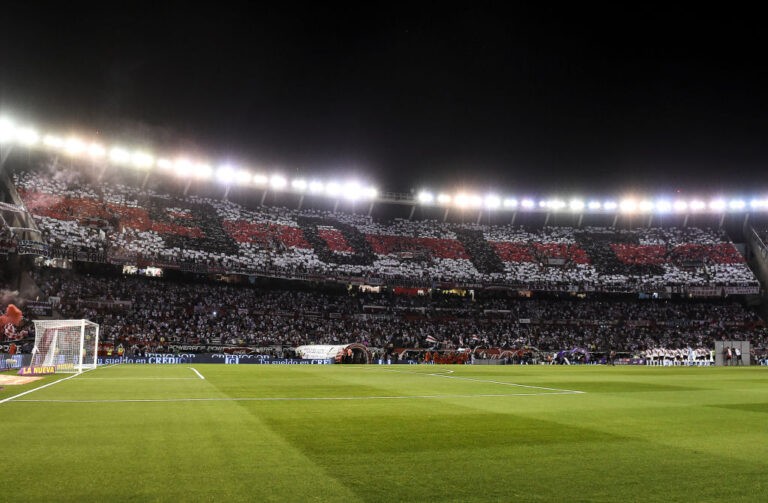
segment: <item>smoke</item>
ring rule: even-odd
[[[19,291],[17,290],[13,291],[5,289],[0,289],[0,308],[12,303],[18,303],[22,300],[19,296]]]

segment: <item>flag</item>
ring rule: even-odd
[[[426,341],[433,344],[438,342],[438,341],[434,336],[430,335],[429,334],[426,338]]]

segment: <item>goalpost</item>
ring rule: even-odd
[[[32,353],[31,367],[46,366],[53,366],[57,373],[73,373],[96,368],[98,347],[99,325],[88,320],[83,319],[79,320],[35,320],[35,343]]]

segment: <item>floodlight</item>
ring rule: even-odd
[[[371,200],[375,199],[378,195],[378,191],[376,188],[371,186],[371,187],[366,188],[363,192],[365,197]]]
[[[141,151],[135,151],[131,157],[131,162],[134,167],[142,169],[146,169],[151,167],[154,163],[154,158],[149,154],[145,152]]]
[[[361,188],[358,182],[351,181],[345,183],[343,189],[343,195],[346,199],[354,201],[358,199],[361,195]]]
[[[59,148],[63,147],[65,143],[63,139],[57,136],[51,135],[46,135],[43,141],[44,145],[51,148]]]
[[[473,195],[469,197],[468,202],[471,207],[478,208],[482,206],[483,204],[483,198],[478,195]]]
[[[603,206],[604,210],[609,211],[615,211],[619,206],[618,202],[612,201],[604,201]]]
[[[425,204],[432,203],[434,200],[434,196],[431,192],[423,191],[419,193],[417,197],[419,202]]]
[[[96,143],[92,143],[87,149],[89,156],[99,158],[106,155],[106,149],[101,145]]]
[[[501,200],[499,196],[493,194],[489,194],[484,198],[485,207],[489,209],[495,209],[501,207]]]
[[[503,202],[503,206],[506,208],[515,208],[519,205],[517,199],[513,198],[505,198]]]
[[[40,138],[38,132],[31,128],[22,128],[17,131],[17,138],[20,143],[28,147],[34,145],[38,143]],[[2,135],[0,132],[0,136]]]
[[[655,205],[652,201],[648,200],[643,200],[638,204],[638,208],[639,208],[641,212],[650,212],[654,210],[655,206]]]
[[[287,185],[287,180],[283,176],[275,174],[270,179],[270,185],[275,189],[279,190],[285,188]]]
[[[626,199],[621,201],[620,205],[619,205],[622,212],[629,213],[636,211],[637,207],[637,203],[634,200],[630,199]]]
[[[675,211],[678,212],[685,212],[688,208],[688,204],[687,202],[682,200],[677,200],[679,201],[675,201],[673,206]]]
[[[16,129],[13,123],[10,119],[6,118],[0,118],[0,143],[8,143],[14,140],[16,136]]]
[[[664,213],[670,212],[672,209],[672,204],[670,201],[664,200],[658,200],[656,203],[655,207],[657,212]]]
[[[241,185],[245,185],[249,183],[252,179],[251,173],[244,169],[238,169],[235,173],[235,179],[237,183]]]
[[[332,196],[338,196],[341,191],[341,186],[336,182],[328,182],[325,188],[327,195]]]
[[[167,159],[161,158],[156,161],[156,165],[160,168],[164,169],[168,169],[172,167],[173,163],[169,160]]]
[[[581,211],[584,209],[585,205],[584,201],[578,199],[574,199],[570,201],[569,206],[570,210],[575,212],[577,211]]]
[[[80,139],[72,137],[66,140],[64,148],[66,153],[73,156],[78,155],[84,151],[86,147],[84,143]]]
[[[709,206],[710,209],[714,211],[722,211],[725,209],[726,205],[725,201],[721,199],[717,199],[710,201]]]
[[[590,209],[588,210],[595,211],[600,210],[602,205],[599,201],[597,201],[591,200],[586,206]]]
[[[468,205],[469,201],[469,197],[465,194],[464,193],[460,193],[455,195],[453,199],[455,204],[460,207],[464,207]]]
[[[254,174],[253,179],[253,183],[257,185],[265,185],[267,184],[269,180],[267,176],[262,174]]]
[[[521,203],[521,206],[525,209],[533,209],[535,205],[535,202],[531,199],[523,199]]]
[[[124,164],[129,162],[131,158],[130,153],[126,149],[118,147],[113,147],[110,151],[109,156],[111,161],[117,164]]]
[[[750,206],[754,209],[758,210],[761,209],[765,209],[768,205],[768,201],[763,199],[754,199],[750,202]]]
[[[309,188],[310,192],[315,193],[322,193],[324,190],[324,185],[321,181],[314,180],[309,183]]]
[[[230,166],[226,165],[218,168],[216,172],[216,178],[221,182],[227,184],[231,183],[234,179],[235,175],[234,170]]]
[[[539,200],[538,206],[541,208],[547,208],[549,204],[550,203],[546,200]]]
[[[185,159],[179,159],[174,162],[175,168],[175,172],[177,176],[188,176],[192,169],[192,163]]]
[[[744,209],[746,205],[745,201],[741,199],[734,199],[729,202],[729,209],[738,211]]]
[[[212,168],[209,164],[203,163],[198,163],[193,166],[192,171],[192,176],[199,179],[208,179],[212,176],[213,172]]]
[[[706,208],[706,204],[703,201],[699,200],[692,200],[689,205],[690,209],[694,211],[698,211],[702,210]]]
[[[291,185],[295,190],[303,192],[307,189],[307,184],[306,180],[302,179],[294,179],[291,184]]]

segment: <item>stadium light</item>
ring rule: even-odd
[[[164,169],[169,169],[173,167],[173,163],[169,160],[167,159],[161,158],[156,161],[156,164],[159,168]]]
[[[604,210],[609,211],[615,211],[619,206],[620,205],[616,202],[611,200],[603,202],[603,206]]]
[[[195,178],[200,179],[208,179],[212,176],[213,172],[212,168],[209,164],[203,163],[198,163],[193,166],[191,175]]]
[[[680,200],[679,200],[674,203],[673,207],[676,212],[684,212],[688,209],[689,205],[686,201]]]
[[[746,204],[744,200],[740,199],[734,199],[729,202],[729,208],[732,210],[738,211],[743,210],[746,206]]]
[[[341,191],[341,187],[339,183],[335,182],[328,182],[326,185],[325,190],[327,195],[334,197],[339,195]]]
[[[0,118],[0,143],[7,143],[11,142],[15,139],[16,133],[16,128],[12,120],[8,118]]]
[[[50,148],[58,149],[63,147],[65,143],[63,139],[60,137],[52,135],[46,135],[43,141],[44,145]]]
[[[233,182],[235,178],[235,173],[232,167],[228,165],[224,165],[219,167],[216,172],[216,177],[220,182],[225,184],[229,184]]]
[[[518,204],[518,203],[517,199],[513,198],[505,198],[503,202],[503,206],[506,208],[512,209],[517,208]]]
[[[308,184],[307,184],[306,180],[302,179],[294,179],[291,183],[291,185],[293,189],[298,191],[303,192],[307,189]]]
[[[322,182],[315,180],[314,180],[309,183],[309,191],[316,194],[321,193],[325,190],[324,184]]]
[[[647,213],[653,211],[655,207],[655,204],[651,201],[647,200],[643,200],[638,204],[638,208],[639,208],[641,212],[643,212]]]
[[[529,210],[533,209],[535,206],[535,202],[531,199],[524,199],[521,201],[521,205],[524,209]]]
[[[458,193],[453,199],[455,204],[459,207],[465,207],[469,205],[469,196],[463,193]]]
[[[437,199],[438,203],[443,204],[450,204],[452,200],[451,196],[447,194],[441,193],[442,194],[438,194]]]
[[[22,128],[17,131],[17,137],[19,142],[23,145],[29,147],[33,146],[38,143],[40,138],[38,132],[31,128]]]
[[[587,206],[591,211],[595,211],[600,210],[602,206],[600,202],[598,201],[593,200],[589,202]]]
[[[570,201],[569,206],[570,210],[576,212],[581,211],[584,209],[585,205],[584,201],[578,199],[574,199]]]
[[[238,169],[235,174],[235,178],[236,182],[240,185],[247,185],[252,179],[251,173],[246,170],[242,169]]]
[[[65,153],[69,155],[76,156],[80,154],[85,151],[86,147],[84,143],[80,139],[73,137],[66,139],[64,147]]]
[[[726,208],[726,204],[724,200],[720,199],[717,199],[710,201],[709,206],[710,210],[718,212],[722,211]]]
[[[266,175],[262,174],[254,174],[253,178],[253,182],[255,185],[259,185],[261,186],[265,185],[269,182],[269,178]]]
[[[270,184],[273,189],[280,190],[284,189],[287,185],[287,179],[280,175],[276,174],[270,178]]]
[[[148,169],[154,165],[154,157],[146,152],[140,151],[135,151],[131,156],[131,164],[135,167],[139,169]]]
[[[192,163],[186,159],[179,159],[174,162],[175,174],[180,177],[184,177],[188,176],[191,172],[192,168]]]
[[[689,205],[690,209],[693,211],[700,211],[705,209],[706,205],[703,201],[699,200],[692,200]]]
[[[630,199],[626,199],[621,201],[619,205],[620,210],[624,213],[631,213],[637,211],[637,204],[634,200]]]
[[[498,209],[501,205],[501,200],[499,196],[492,194],[490,194],[485,196],[484,202],[486,209]]]
[[[106,149],[101,145],[97,143],[92,143],[87,150],[89,156],[96,158],[100,158],[106,156]]]
[[[110,161],[116,164],[125,164],[129,162],[131,158],[130,153],[126,149],[119,147],[114,147],[110,150],[109,155]]]
[[[425,191],[420,191],[417,197],[419,202],[423,204],[428,204],[433,202],[434,200],[434,196],[431,192]]]
[[[349,200],[354,201],[360,198],[361,194],[361,188],[358,182],[353,181],[349,181],[344,184],[343,189],[343,194],[344,198]]]
[[[378,190],[374,187],[370,186],[363,191],[365,197],[371,200],[376,199],[378,195]]]
[[[656,211],[660,213],[667,213],[671,211],[672,209],[672,204],[670,201],[666,200],[658,200],[655,205]]]

